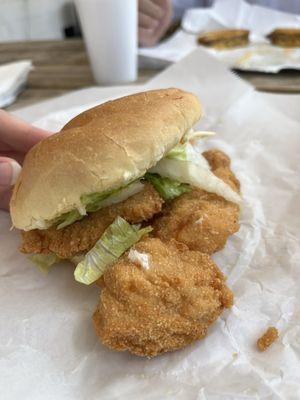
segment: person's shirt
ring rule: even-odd
[[[292,13],[300,14],[300,0],[247,0],[248,3],[253,4],[259,5],[279,10]],[[209,7],[213,5],[214,0],[173,0],[174,14],[175,19],[180,18],[183,14],[185,9],[189,8],[198,7]]]

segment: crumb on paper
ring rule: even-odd
[[[257,346],[260,351],[265,351],[278,337],[279,336],[278,331],[275,327],[269,327],[266,331],[257,341]]]
[[[235,351],[232,355],[233,359],[237,359],[238,357],[238,353],[236,352]]]

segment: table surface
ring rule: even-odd
[[[61,95],[73,90],[94,85],[94,82],[82,39],[69,39],[57,41],[43,41],[21,42],[0,43],[0,64],[25,59],[33,60],[34,70],[30,72],[26,88],[20,95],[15,103],[6,109],[10,111],[56,96]],[[240,76],[252,84],[257,90],[269,92],[282,93],[300,93],[300,71],[287,70],[276,74],[269,74],[254,72],[237,72]],[[143,83],[158,73],[158,70],[148,69],[140,69],[138,79],[136,83]]]

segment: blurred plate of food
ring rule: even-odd
[[[152,48],[140,48],[139,53],[143,64],[152,67],[158,67],[164,63],[177,62],[192,51],[200,46],[233,69],[271,73],[276,73],[284,69],[300,69],[300,16],[269,9],[261,6],[252,6],[241,0],[218,0],[212,8],[197,8],[186,10],[180,27],[171,37]]]

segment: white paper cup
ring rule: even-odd
[[[102,84],[115,84],[135,81],[137,77],[137,0],[75,0],[76,6],[80,21],[94,77],[97,83]]]

